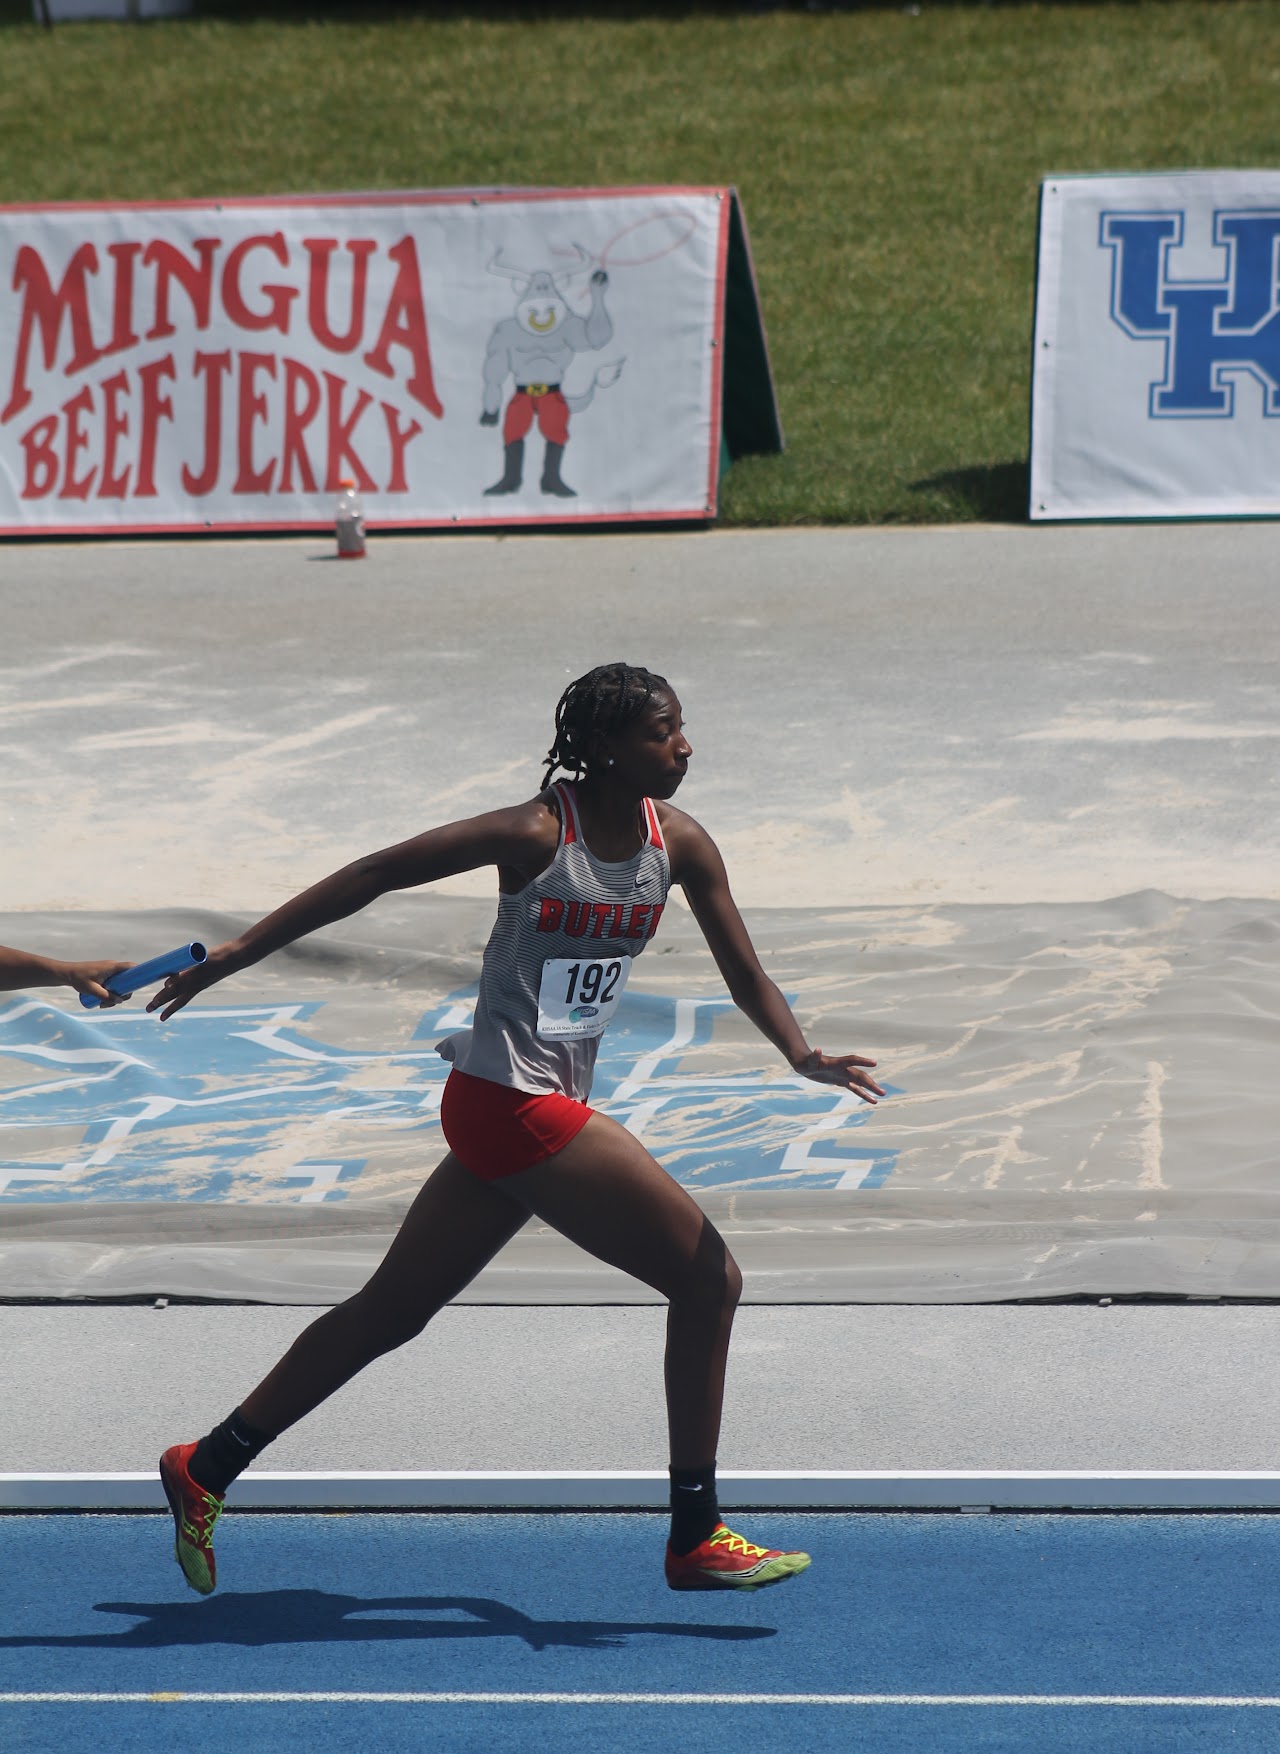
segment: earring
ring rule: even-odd
[[[615,763],[614,758],[609,757],[606,764],[608,768],[614,767]]]

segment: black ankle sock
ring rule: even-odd
[[[273,1439],[246,1422],[237,1410],[198,1442],[188,1464],[188,1470],[195,1482],[211,1493],[223,1495],[231,1484],[250,1464]]]
[[[709,1537],[721,1520],[717,1500],[715,1462],[706,1468],[695,1470],[670,1469],[672,1511],[670,1544],[675,1555],[684,1556]]]

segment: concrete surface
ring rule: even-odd
[[[1268,1469],[1280,1466],[1280,1403],[1271,1388],[1280,1371],[1280,1310],[1253,1306],[774,1307],[740,1310],[731,1356],[720,1464],[734,1469]],[[661,1368],[664,1314],[654,1308],[469,1309],[447,1309],[417,1342],[376,1363],[267,1451],[261,1466],[275,1469],[636,1469],[666,1465]],[[37,1307],[0,1307],[6,1414],[0,1425],[0,1472],[148,1469],[166,1445],[197,1436],[230,1411],[317,1312],[282,1307]]]

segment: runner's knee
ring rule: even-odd
[[[724,1257],[724,1271],[721,1289],[721,1306],[726,1314],[732,1315],[740,1300],[743,1287],[742,1274],[735,1259],[726,1249]]]
[[[671,1303],[687,1309],[696,1309],[704,1313],[731,1317],[740,1299],[743,1282],[740,1269],[718,1234],[709,1225],[710,1239],[705,1235],[683,1281],[670,1295]]]
[[[418,1337],[437,1310],[435,1305],[379,1287],[372,1282],[351,1299],[348,1306],[358,1319],[362,1335],[367,1342],[371,1358],[393,1350]]]
[[[740,1300],[743,1288],[743,1276],[734,1257],[726,1251],[726,1307],[731,1310],[736,1308]]]

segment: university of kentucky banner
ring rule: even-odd
[[[1031,517],[1044,519],[1275,515],[1280,512],[1280,171],[1047,178],[1042,188],[1032,404]]]
[[[734,243],[751,293],[736,326],[740,367],[756,384],[738,449],[781,444],[741,217],[730,189],[660,188],[650,190],[457,192],[0,209],[0,533],[301,529],[330,526],[342,482],[356,484],[370,527],[425,527],[631,519],[705,519],[715,515],[725,389],[726,285]]]

